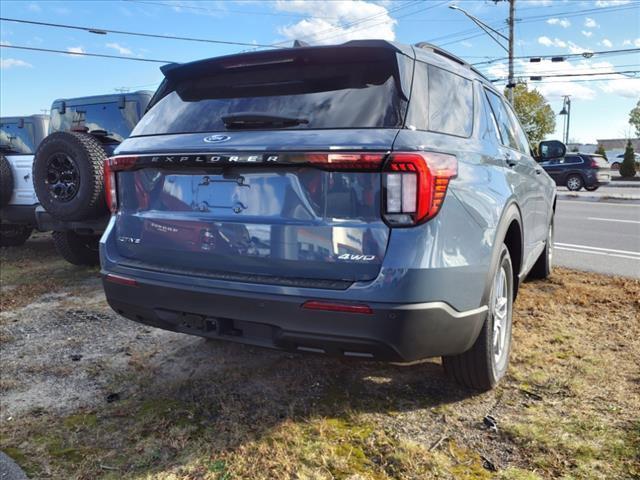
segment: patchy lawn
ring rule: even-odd
[[[276,479],[445,479],[638,478],[640,474],[640,281],[558,269],[549,281],[524,284],[516,304],[513,354],[509,377],[494,391],[480,395],[461,389],[447,381],[437,360],[404,366],[282,353],[207,340],[145,327],[118,317],[106,306],[95,269],[78,269],[58,260],[47,236],[38,236],[21,248],[1,250],[0,329],[0,448],[15,459],[33,478]],[[497,428],[490,428],[482,421],[488,414],[495,419]]]

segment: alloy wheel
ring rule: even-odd
[[[47,163],[47,171],[46,184],[52,196],[62,202],[67,202],[72,200],[77,195],[80,184],[80,174],[77,166],[74,160],[64,153],[56,153],[50,157]]]
[[[508,338],[510,325],[509,308],[509,292],[507,274],[504,266],[501,266],[495,277],[493,287],[493,301],[491,306],[493,321],[493,345],[494,361],[496,366],[501,365],[505,360],[508,350]]]

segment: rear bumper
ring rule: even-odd
[[[374,312],[370,314],[343,313],[302,309],[301,305],[310,298],[287,295],[260,294],[190,286],[187,290],[168,283],[137,279],[137,286],[127,286],[104,279],[107,272],[103,270],[103,283],[108,303],[115,311],[131,320],[172,331],[291,351],[308,351],[341,356],[353,356],[389,361],[411,361],[434,356],[457,354],[468,350],[476,339],[486,317],[486,306],[465,312],[458,312],[445,303],[437,302],[413,304],[367,303]]]

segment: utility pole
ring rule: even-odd
[[[514,36],[515,14],[515,6],[516,0],[509,0],[509,17],[508,24],[509,28],[508,51],[509,62],[508,65],[509,72],[508,73],[508,82],[507,84],[509,101],[513,104],[513,89],[515,88],[514,77],[514,67],[513,63],[514,59]]]

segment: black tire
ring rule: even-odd
[[[589,186],[584,186],[585,190],[590,191],[596,191],[599,187],[599,185],[591,185]]]
[[[549,227],[544,249],[529,273],[528,278],[531,279],[547,279],[551,273],[553,266],[553,254],[554,232],[553,220]]]
[[[567,188],[571,191],[578,191],[582,189],[584,185],[584,181],[581,175],[576,174],[572,174],[567,177],[566,184]]]
[[[443,364],[446,374],[459,384],[465,387],[481,391],[486,391],[492,389],[506,373],[510,354],[514,281],[513,276],[513,267],[507,246],[502,245],[497,267],[494,275],[489,303],[489,312],[479,335],[472,347],[467,352],[457,355],[443,357]],[[498,275],[504,275],[504,292],[506,296],[504,300],[505,315],[503,328],[501,331],[504,341],[498,354],[494,341],[494,324],[499,317],[495,305],[497,296],[496,285]]]
[[[103,168],[107,155],[101,143],[89,134],[74,132],[56,132],[45,138],[36,151],[33,168],[34,187],[41,205],[55,218],[65,221],[79,221],[97,218],[105,214],[107,210],[104,193]]]
[[[22,225],[2,224],[0,227],[0,247],[10,247],[21,246],[26,242],[33,232],[33,227]]]
[[[99,255],[98,250],[99,236],[93,235],[80,235],[73,231],[64,231],[60,232],[52,232],[54,244],[59,254],[68,262],[75,265],[95,266],[99,264]]]
[[[9,202],[12,196],[13,192],[14,184],[13,175],[10,164],[6,158],[2,155],[0,155],[0,208],[5,207]]]

